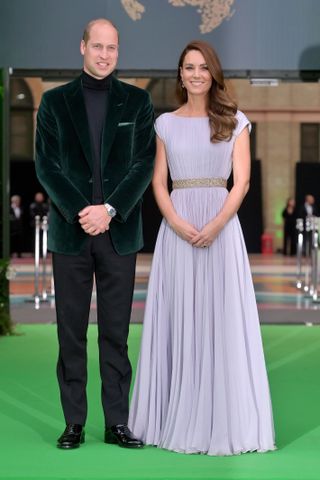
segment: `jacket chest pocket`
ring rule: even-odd
[[[125,138],[132,139],[133,137],[135,124],[132,122],[122,122],[118,124],[118,125],[115,136],[115,139],[121,138]]]
[[[111,163],[116,162],[119,167],[121,165],[127,168],[131,165],[133,157],[134,137],[134,130],[135,124],[130,122],[122,122],[118,124],[118,125],[113,144],[110,153],[110,159]]]

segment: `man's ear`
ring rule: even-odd
[[[80,47],[80,51],[83,56],[85,52],[86,45],[84,40],[81,40]]]

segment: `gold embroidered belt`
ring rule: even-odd
[[[227,180],[223,178],[196,178],[198,179],[193,179],[173,180],[172,185],[173,189],[187,188],[200,187],[222,187],[226,188],[227,184]]]

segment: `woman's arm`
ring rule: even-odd
[[[199,233],[193,226],[184,220],[176,213],[169,194],[168,187],[168,168],[166,156],[165,146],[161,139],[157,136],[156,141],[156,152],[155,167],[152,181],[155,197],[160,210],[166,220],[173,230],[184,240],[191,243],[196,235]]]
[[[233,154],[233,173],[234,183],[233,187],[229,193],[221,210],[216,217],[209,222],[193,240],[193,245],[196,247],[208,246],[212,244],[214,240],[226,224],[237,212],[249,188],[250,174],[250,152],[249,133],[248,128],[245,128],[237,138],[234,145]]]

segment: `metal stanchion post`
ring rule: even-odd
[[[307,217],[305,223],[305,249],[306,263],[305,276],[304,287],[304,291],[306,295],[312,294],[310,291],[311,266],[311,250],[310,233],[312,228],[311,219],[310,217]]]
[[[51,296],[54,296],[55,295],[55,291],[54,280],[53,274],[52,272],[51,279]]]
[[[42,235],[42,301],[47,301],[47,268],[46,270],[47,264],[47,239],[48,225],[47,216],[44,216],[42,220],[42,224],[41,226],[43,234]]]
[[[35,261],[34,282],[34,288],[35,290],[34,295],[35,309],[39,309],[40,304],[39,289],[39,276],[40,254],[40,216],[37,215],[35,218]]]
[[[303,223],[303,219],[299,218],[296,221],[296,228],[298,233],[297,242],[297,276],[296,285],[298,289],[302,289],[303,282],[302,281],[302,267],[303,245],[303,241],[304,243],[303,234],[303,230],[304,228]]]
[[[318,269],[319,257],[319,217],[313,217],[313,225],[312,248],[312,273],[313,293],[312,298],[314,302],[319,302],[319,295],[318,291],[319,287],[318,277],[319,267]]]
[[[44,302],[48,302],[47,283],[47,243],[48,221],[46,216],[41,220],[40,216],[35,216],[35,236],[34,269],[34,294],[32,298],[26,299],[26,302],[34,302],[35,309],[37,310],[40,308],[40,304]],[[42,292],[41,297],[39,292],[40,288],[39,286],[40,272],[40,233],[42,230],[42,273],[41,277],[42,283]]]
[[[310,282],[309,293],[312,298],[313,298],[316,288],[316,279],[315,277],[316,273],[316,269],[315,260],[316,254],[315,241],[317,241],[317,235],[315,221],[315,217],[310,217]]]

